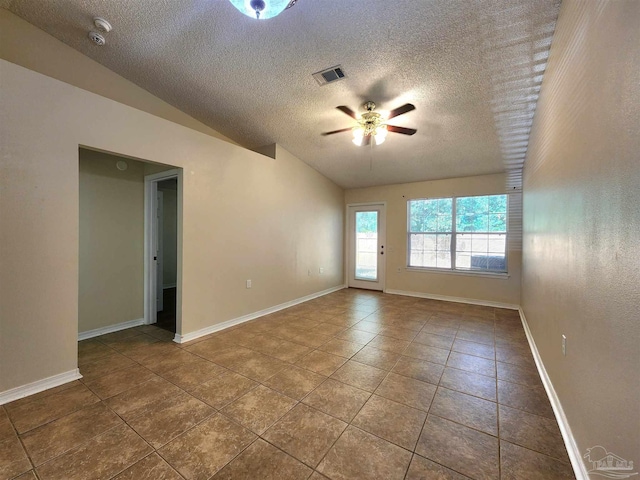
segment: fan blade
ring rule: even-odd
[[[391,125],[387,125],[387,130],[391,132],[399,133],[407,135],[412,135],[416,133],[417,131],[416,129],[403,127],[395,126]]]
[[[346,106],[337,106],[339,107],[335,107],[352,118],[357,120],[356,113],[348,107]]]
[[[362,144],[363,146],[367,146],[371,144],[371,135],[367,135],[365,136],[364,136]]]
[[[408,103],[406,104],[401,106],[395,109],[390,111],[388,118],[389,119],[393,118],[400,115],[407,113],[415,109],[416,107],[412,104]]]
[[[321,133],[322,136],[325,136],[343,132],[350,131],[352,130],[352,127],[348,127],[350,128],[345,128],[337,130]]]

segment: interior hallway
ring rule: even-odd
[[[79,364],[83,379],[0,407],[0,470],[7,477],[73,480],[77,478],[126,479],[319,479],[520,478],[574,478],[555,418],[536,370],[517,311],[391,295],[350,289],[328,295],[183,345],[172,343],[173,334],[153,326],[143,326],[79,342]]]
[[[176,301],[177,289],[173,287],[163,289],[163,310],[158,312],[156,316],[156,326],[175,334],[176,332]]]

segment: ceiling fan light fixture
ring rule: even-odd
[[[229,0],[234,7],[242,13],[252,18],[260,20],[264,20],[275,17],[294,4],[295,4],[295,1],[287,0]]]
[[[379,125],[373,134],[375,141],[376,145],[380,145],[381,144],[385,141],[387,134],[388,130],[386,125]]]
[[[361,146],[363,142],[364,136],[364,130],[361,126],[357,126],[352,129],[353,133],[353,138],[352,142],[357,146]]]

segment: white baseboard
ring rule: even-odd
[[[18,387],[0,393],[0,405],[8,403],[30,395],[32,395],[57,386],[82,378],[82,376],[79,372],[78,368],[40,380]]]
[[[388,289],[383,292],[385,293],[395,295],[400,295],[407,296],[452,302],[469,304],[516,310],[519,310],[519,305],[475,299],[460,297],[447,296],[427,293],[407,291]]]
[[[338,286],[283,303],[275,306],[220,323],[189,333],[182,335],[176,334],[174,340],[177,343],[185,343],[196,339],[228,328],[290,307],[340,290],[346,288],[346,284]]]
[[[113,325],[107,326],[92,330],[78,333],[78,341],[86,340],[87,339],[122,330],[146,324],[144,318],[127,321]]]
[[[536,366],[549,399],[558,424],[577,480],[589,480],[589,475],[587,469],[582,460],[582,454],[578,447],[559,399],[545,368],[532,335],[523,310],[519,307],[519,312],[522,323]]]

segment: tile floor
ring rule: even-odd
[[[79,342],[79,364],[83,379],[0,407],[0,478],[37,479],[279,479],[557,479],[574,478],[555,418],[538,376],[516,311],[389,295],[350,289],[328,295],[181,346],[172,342],[170,333],[153,326],[139,327]]]

